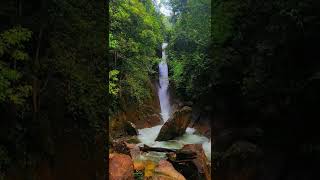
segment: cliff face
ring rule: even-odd
[[[137,129],[145,128],[150,127],[157,125],[161,123],[160,109],[160,105],[158,96],[157,92],[158,84],[157,80],[150,80],[147,86],[149,86],[151,90],[151,98],[143,103],[142,105],[121,105],[126,108],[122,111],[110,118],[109,129],[110,136],[113,138],[117,138],[122,136],[126,136],[125,127],[126,122],[130,121],[131,122],[135,125]]]

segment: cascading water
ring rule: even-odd
[[[168,76],[168,68],[166,60],[166,56],[165,49],[167,47],[167,43],[163,43],[162,46],[162,60],[159,64],[159,85],[158,94],[160,103],[161,111],[161,115],[164,122],[166,122],[169,118],[171,112],[170,111],[170,106],[168,90],[169,81]]]
[[[159,147],[173,149],[180,149],[186,144],[202,144],[206,155],[209,161],[211,160],[211,141],[207,138],[203,136],[195,134],[195,128],[187,128],[185,134],[179,137],[177,137],[173,140],[165,141],[154,141],[159,133],[161,128],[164,125],[158,125],[150,128],[138,129],[139,133],[138,138],[140,140],[141,144],[145,144],[152,147]],[[168,120],[171,114],[171,107],[169,99],[168,86],[169,86],[168,71],[168,65],[167,67],[165,48],[167,47],[167,43],[162,43],[162,60],[159,64],[159,85],[158,94],[160,103],[161,113],[162,118],[165,123]]]

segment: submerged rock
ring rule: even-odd
[[[133,163],[130,157],[130,156],[122,154],[112,153],[113,154],[109,154],[109,179],[112,180],[118,180],[122,179],[129,180],[134,180],[133,173]]]
[[[160,131],[158,137],[157,135],[156,141],[164,141],[169,140],[182,135],[184,134],[186,129],[190,123],[191,121],[191,116],[192,108],[187,106],[185,106],[181,109],[176,111],[171,118],[169,118],[167,122],[163,125]]]

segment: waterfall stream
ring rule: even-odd
[[[163,43],[162,46],[162,60],[159,64],[159,85],[158,94],[160,103],[161,111],[161,115],[164,122],[165,122],[169,119],[170,115],[171,108],[169,100],[168,86],[169,86],[168,72],[168,68],[166,60],[166,56],[165,49],[167,47],[167,43]]]
[[[159,133],[161,128],[163,124],[149,128],[139,129],[138,132],[139,132],[138,139],[140,140],[141,144],[145,144],[152,147],[159,147],[173,149],[180,149],[186,144],[202,144],[205,153],[209,161],[211,160],[211,141],[207,137],[196,134],[196,130],[193,128],[187,128],[185,134],[179,137],[177,137],[173,140],[165,141],[154,141]],[[160,103],[161,113],[162,118],[164,123],[169,119],[171,114],[171,110],[170,99],[168,91],[169,84],[168,73],[168,65],[167,67],[165,48],[167,47],[167,43],[162,43],[162,60],[159,64],[159,85],[158,94]]]

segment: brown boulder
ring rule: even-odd
[[[112,152],[114,152],[122,154],[130,155],[133,160],[137,159],[141,154],[139,146],[137,146],[137,144],[130,143],[126,142],[128,141],[128,138],[120,138],[122,139],[113,140],[111,148],[112,150]]]
[[[146,116],[147,127],[152,127],[160,124],[162,120],[161,119],[160,115],[158,114],[153,114],[151,115],[147,117]]]
[[[129,149],[130,155],[133,160],[138,159],[141,154],[140,148],[135,144],[125,143],[127,148]]]
[[[145,166],[143,161],[134,161],[134,170],[139,171],[140,171],[144,170]]]
[[[113,140],[111,145],[113,153],[114,152],[123,154],[130,155],[130,150],[127,146],[125,140],[121,139],[116,139],[118,140]]]
[[[134,180],[133,173],[134,172],[133,167],[133,163],[130,157],[130,156],[122,154],[112,153],[114,154],[109,154],[109,179],[112,180]]]
[[[210,173],[210,169],[207,163],[207,158],[203,149],[203,148],[201,144],[187,144],[189,145],[185,145],[182,149],[189,150],[196,153],[197,154],[197,158],[193,160],[193,162],[196,166],[200,174],[204,176],[207,180],[210,180],[211,178]]]
[[[176,170],[174,169],[173,165],[169,162],[165,160],[161,160],[155,170],[156,174],[153,177],[154,180],[186,180],[185,177]]]
[[[211,176],[210,167],[208,166],[207,159],[201,144],[187,144],[189,145],[185,145],[181,150],[178,151],[185,152],[191,152],[195,154],[196,154],[194,159],[192,159],[185,161],[180,161],[178,157],[177,156],[176,160],[172,160],[172,162],[176,168],[177,169],[186,177],[188,177],[188,179],[195,179],[195,180],[199,179],[203,179],[210,180]]]
[[[191,121],[191,116],[192,108],[187,106],[185,106],[181,109],[176,111],[171,118],[169,118],[167,122],[163,125],[160,131],[158,137],[157,135],[156,141],[164,141],[169,140],[182,135],[184,134],[186,129],[190,123]]]
[[[126,121],[125,124],[125,129],[126,133],[130,136],[131,135],[133,136],[138,135],[138,131],[137,130],[136,125],[129,121]]]

